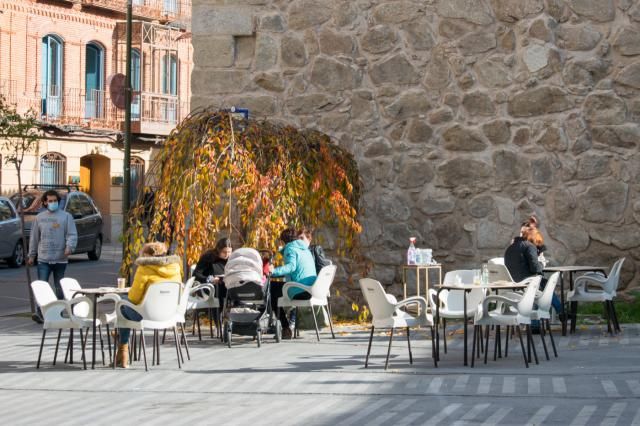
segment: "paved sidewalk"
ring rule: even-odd
[[[100,368],[85,371],[81,367],[79,350],[74,365],[51,365],[56,333],[49,333],[40,370],[34,369],[42,329],[27,318],[0,316],[0,404],[3,408],[3,424],[33,424],[38,422],[72,424],[236,424],[240,425],[257,424],[371,425],[384,424],[487,424],[516,425],[525,424],[610,425],[640,424],[640,366],[638,362],[640,326],[628,324],[619,336],[609,338],[603,327],[583,328],[575,335],[559,339],[559,358],[541,362],[526,370],[515,340],[510,344],[510,357],[471,368],[462,366],[462,336],[456,333],[450,340],[448,355],[443,354],[439,368],[434,369],[430,355],[430,343],[425,332],[412,333],[414,364],[409,366],[405,338],[401,335],[395,340],[389,372],[382,369],[388,340],[384,334],[376,335],[371,366],[365,370],[363,364],[368,336],[366,329],[342,328],[334,341],[325,331],[319,344],[309,331],[299,340],[276,343],[268,336],[261,349],[249,340],[239,338],[231,349],[208,337],[191,337],[191,360],[178,371],[175,348],[170,341],[161,347],[161,364],[145,372],[142,362],[136,362],[130,370]],[[151,339],[147,339],[148,357],[151,360]]]

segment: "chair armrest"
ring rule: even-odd
[[[395,308],[396,311],[402,307],[412,304],[419,304],[422,309],[426,311],[427,307],[427,303],[426,299],[420,296],[414,296],[403,300],[395,304],[394,308]]]
[[[575,279],[574,284],[574,291],[576,292],[581,291],[588,292],[589,286],[598,287],[604,289],[605,283],[606,285],[607,278],[603,276],[593,275],[584,275]]]
[[[428,301],[431,306],[432,310],[434,313],[438,305],[437,300],[436,302],[437,296],[437,291],[433,289],[428,289]],[[443,305],[442,300],[439,304]]]
[[[283,296],[285,296],[285,294],[287,299],[288,299],[288,290],[293,288],[297,288],[303,290],[307,293],[311,294],[309,286],[304,285],[296,282],[287,282],[283,285],[282,292]]]
[[[122,300],[122,299],[119,295],[114,293],[110,293],[105,295],[98,298],[97,303],[101,303],[111,301],[115,303],[116,303]]]
[[[205,283],[197,285],[191,289],[189,296],[199,299],[203,300],[207,300],[215,294],[216,290],[214,285],[210,283]],[[196,293],[202,292],[207,297],[203,297],[198,294]]]
[[[489,313],[488,308],[489,303],[496,302],[499,306],[506,305],[517,309],[517,305],[518,301],[508,298],[504,296],[496,295],[489,295],[483,300],[482,305],[482,310]]]
[[[41,307],[42,313],[45,320],[46,320],[47,314],[50,311],[57,308],[61,314],[63,313],[69,318],[73,318],[72,309],[71,304],[66,300],[55,300]],[[83,296],[78,297],[79,301],[85,301]]]

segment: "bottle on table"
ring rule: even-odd
[[[489,284],[489,277],[488,264],[484,263],[482,266],[482,272],[481,279],[482,285],[486,285],[485,286]]]
[[[409,247],[407,251],[407,264],[410,265],[416,265],[417,259],[417,254],[415,246],[416,237],[411,237],[410,239],[410,243]]]

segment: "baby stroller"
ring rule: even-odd
[[[231,348],[232,334],[255,337],[259,348],[262,342],[262,336],[267,333],[274,318],[271,311],[269,282],[263,276],[263,261],[257,250],[249,248],[240,248],[231,254],[225,267],[225,275],[224,282],[227,289],[227,293],[223,310],[223,337]],[[282,332],[280,322],[275,320],[275,340],[280,343]]]

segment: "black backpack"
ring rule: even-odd
[[[330,260],[325,257],[324,252],[321,246],[317,245],[313,245],[309,247],[309,248],[314,258],[315,267],[316,269],[316,273],[319,273],[322,268],[332,264]]]

